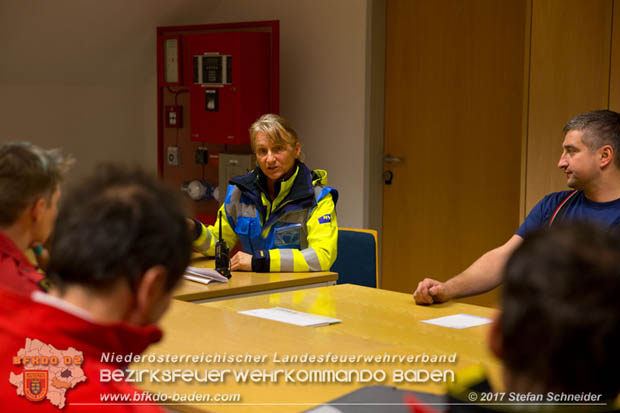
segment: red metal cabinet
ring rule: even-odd
[[[259,32],[228,32],[224,33],[193,34],[184,36],[184,84],[190,88],[190,137],[191,141],[225,144],[243,144],[249,142],[248,128],[259,116],[270,111],[271,94],[271,59],[269,37],[267,33]],[[217,61],[221,62],[218,70]]]

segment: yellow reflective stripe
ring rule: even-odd
[[[293,272],[295,269],[295,259],[294,250],[290,249],[278,249],[280,256],[280,271],[285,272]]]
[[[317,253],[314,249],[310,247],[300,251],[301,254],[308,267],[309,271],[315,271],[328,270],[329,268],[323,267],[321,262]]]
[[[207,227],[201,223],[201,231],[200,235],[197,239],[193,241],[193,248],[201,253],[205,253],[208,249],[210,245],[211,238],[211,234]]]
[[[239,217],[239,216],[252,218],[256,217],[256,207],[253,205],[245,204],[243,203],[239,203],[237,207],[237,211],[238,211],[236,216]]]
[[[298,272],[321,271],[321,266],[317,254],[312,248],[302,250],[294,249],[274,249],[270,250],[270,271],[275,272],[274,265],[277,261],[279,271],[284,272]]]
[[[284,272],[292,272],[327,271],[328,268],[322,266],[317,253],[313,248],[308,248],[303,250],[293,249],[274,249],[270,250],[270,271],[273,272],[279,271]],[[279,270],[275,270],[276,266]]]
[[[222,205],[218,211],[218,219],[215,224],[207,227],[201,224],[202,226],[202,230],[200,236],[192,244],[195,250],[207,256],[214,256],[215,252],[215,245],[219,237],[219,211],[222,211],[222,224],[223,238],[227,245],[227,248],[232,249],[237,243],[239,238],[230,225],[225,210],[225,205]]]
[[[294,267],[293,271],[298,272],[306,272],[310,271],[310,269],[308,263],[307,263],[303,253],[299,250],[292,250],[293,254],[294,263]]]
[[[281,272],[280,261],[280,250],[276,249],[273,249],[269,251],[270,259],[270,264],[269,271],[272,272]]]
[[[323,198],[314,209],[307,223],[308,235],[308,246],[313,249],[317,256],[322,271],[328,271],[331,267],[336,259],[337,253],[338,227],[336,214],[332,196],[330,192]],[[319,218],[326,215],[330,215],[330,222],[319,223]]]
[[[337,255],[338,224],[333,201],[331,194],[327,194],[314,209],[307,223],[308,233],[307,239],[309,247],[301,250],[295,249],[270,249],[270,272],[286,272],[329,271],[335,260]],[[330,222],[319,223],[319,218],[326,215],[330,216]]]

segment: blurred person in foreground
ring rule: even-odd
[[[46,150],[30,143],[20,142],[0,145],[0,287],[27,294],[35,290],[47,290],[51,287],[44,275],[35,268],[24,253],[31,248],[36,257],[39,266],[43,269],[47,266],[49,255],[44,246],[53,229],[56,217],[61,183],[66,172],[73,162],[72,157],[63,157],[58,149]]]
[[[48,274],[55,286],[47,295],[36,290],[29,296],[17,295],[5,290],[0,291],[0,336],[1,368],[0,397],[7,411],[87,411],[106,409],[117,411],[160,411],[158,406],[129,404],[93,406],[76,403],[102,403],[101,395],[133,395],[141,392],[124,381],[101,382],[100,370],[123,370],[126,366],[125,355],[139,355],[151,344],[161,339],[162,332],[155,324],[167,309],[174,289],[188,264],[191,252],[191,236],[186,223],[186,212],[177,193],[165,187],[155,178],[139,170],[105,164],[63,198],[51,244]],[[113,353],[122,359],[108,359],[104,355]],[[50,359],[57,356],[56,364]]]
[[[576,221],[537,231],[528,236],[509,258],[504,271],[500,310],[491,325],[488,342],[490,351],[502,361],[502,388],[493,390],[482,367],[473,366],[458,374],[456,382],[449,386],[447,403],[452,403],[445,412],[490,412],[499,411],[522,412],[617,412],[618,405],[613,403],[620,390],[620,251],[620,237],[597,224]],[[488,392],[495,392],[494,399],[476,404],[471,401],[482,401]],[[413,412],[434,411],[426,406],[412,406]]]

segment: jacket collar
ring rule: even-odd
[[[293,201],[296,201],[314,196],[312,181],[312,175],[309,169],[301,162],[297,161],[295,166],[298,170],[288,194],[284,199],[281,204]],[[266,177],[259,166],[251,172],[243,176],[235,177],[230,180],[230,184],[236,185],[245,192],[252,194],[257,204],[260,205],[260,193],[268,194],[267,190]],[[282,186],[282,179],[276,182],[276,198]],[[288,186],[284,185],[285,189]]]
[[[279,203],[275,211],[271,211],[269,216],[264,225],[266,227],[279,220],[282,215],[299,210],[313,207],[316,203],[314,196],[312,173],[302,162],[297,161],[296,166],[298,170],[288,194]],[[268,195],[266,188],[266,178],[258,166],[251,173],[231,179],[229,183],[237,186],[251,199],[260,212],[262,217],[266,217],[266,209],[261,200],[261,193]],[[289,186],[281,184],[275,187],[279,190],[283,187],[285,191]],[[278,197],[278,193],[276,193],[276,198]]]
[[[22,265],[29,267],[32,267],[32,265],[23,252],[13,241],[13,240],[1,231],[0,232],[0,253],[12,257]]]
[[[104,324],[87,320],[62,310],[56,306],[35,302],[30,297],[16,294],[5,290],[0,290],[0,313],[5,314],[0,319],[0,330],[4,330],[15,336],[26,338],[39,340],[60,349],[71,347],[84,353],[85,358],[91,358],[100,359],[102,353],[113,353],[117,355],[140,354],[151,344],[160,340],[163,332],[156,326],[136,326],[123,322]],[[123,367],[126,363],[115,361],[113,364]],[[46,342],[49,338],[52,342]]]

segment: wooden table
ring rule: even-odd
[[[489,371],[493,383],[498,382],[500,369],[498,361],[488,353],[486,339],[488,325],[460,330],[452,329],[421,323],[420,320],[461,313],[490,317],[496,313],[493,309],[458,303],[447,303],[431,307],[415,306],[411,295],[345,284],[336,286],[264,295],[197,305],[176,300],[162,321],[165,336],[162,342],[150,348],[148,352],[163,354],[250,355],[265,359],[261,362],[244,362],[151,364],[145,363],[131,366],[132,368],[187,369],[203,371],[246,370],[362,370],[387,372],[387,379],[379,384],[434,393],[444,393],[445,383],[394,383],[392,376],[395,370],[433,369],[458,371],[468,365],[483,363]],[[224,383],[155,383],[146,380],[139,385],[149,391],[182,394],[240,394],[240,402],[224,403],[205,402],[188,405],[170,405],[166,407],[186,411],[283,411],[302,411],[373,383],[336,383],[285,383],[282,378],[277,382],[242,383],[229,375]],[[456,353],[457,363],[432,364],[395,362],[367,363],[363,361],[346,363],[283,363],[284,357],[291,355],[389,355],[450,355]],[[342,323],[316,328],[300,327],[240,314],[236,311],[277,306],[339,318]]]
[[[338,277],[336,272],[282,273],[232,272],[232,278],[226,283],[213,282],[207,285],[184,279],[181,286],[175,291],[174,297],[179,300],[188,301],[199,303],[264,294],[335,285]],[[197,267],[214,268],[214,259],[199,258],[195,256],[190,265]]]

